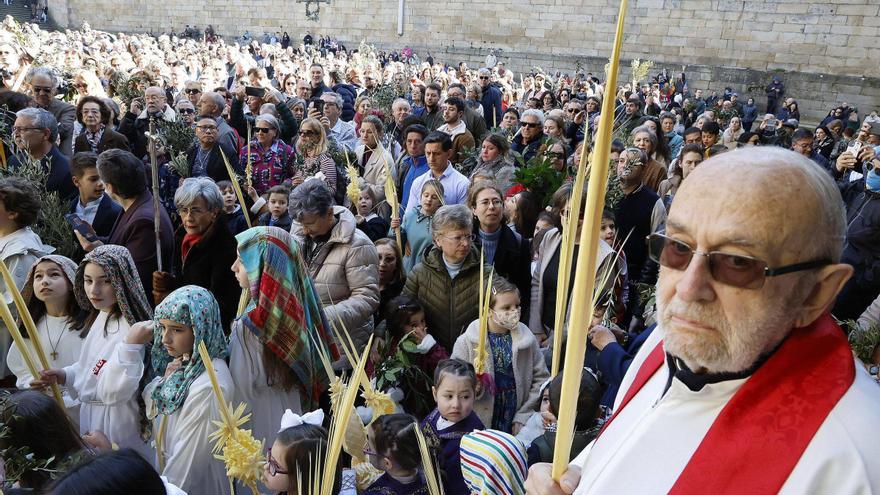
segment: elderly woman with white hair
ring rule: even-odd
[[[431,227],[434,244],[408,275],[403,293],[418,300],[424,309],[428,328],[439,344],[450,352],[457,338],[479,314],[478,296],[481,264],[479,254],[473,245],[473,212],[464,204],[441,206],[434,215]],[[490,271],[484,267],[485,275]]]
[[[239,170],[246,170],[250,162],[250,171],[251,183],[257,194],[264,195],[271,187],[285,183],[290,183],[294,173],[293,159],[294,151],[292,147],[279,138],[280,128],[278,120],[272,115],[264,114],[256,117],[253,129],[253,139],[241,148],[239,155]]]
[[[176,232],[170,272],[153,272],[153,294],[156,304],[160,303],[167,295],[178,288],[188,285],[200,286],[210,291],[219,303],[224,331],[228,334],[237,307],[240,290],[234,274],[230,268],[237,258],[236,241],[227,225],[223,210],[223,198],[217,185],[208,177],[193,177],[185,179],[175,193],[174,200],[183,225]]]

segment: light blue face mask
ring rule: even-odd
[[[866,186],[868,190],[873,191],[880,191],[880,174],[877,173],[876,169],[871,169],[866,176]]]

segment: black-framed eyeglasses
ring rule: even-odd
[[[48,87],[44,87],[34,86],[32,88],[33,93],[37,94],[40,93],[50,94],[53,90],[53,88]]]
[[[269,469],[269,473],[273,476],[280,474],[289,474],[287,470],[282,470],[275,459],[273,458],[271,453],[271,449],[268,449],[266,457],[267,459],[267,465]]]
[[[695,254],[707,258],[710,272],[713,278],[720,283],[734,287],[754,290],[763,287],[766,277],[772,277],[807,270],[819,268],[832,264],[831,260],[821,259],[787,265],[780,267],[770,268],[765,261],[748,256],[713,251],[707,253],[699,252],[686,243],[659,233],[649,235],[646,239],[650,258],[662,266],[677,270],[686,270]]]
[[[490,78],[487,76],[479,76],[480,81],[481,80],[486,80]]]

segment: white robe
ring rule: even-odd
[[[230,372],[235,385],[234,402],[236,408],[241,401],[247,404],[247,412],[252,414],[250,424],[254,437],[258,440],[264,440],[267,447],[272,445],[280,427],[281,418],[287,408],[298,414],[302,412],[299,390],[295,386],[289,391],[283,391],[279,387],[267,385],[266,371],[262,359],[263,345],[253,333],[242,326],[237,320],[233,325],[230,337]]]
[[[212,452],[213,443],[207,438],[218,428],[211,422],[220,420],[219,410],[208,373],[204,372],[191,384],[183,405],[167,417],[163,445],[165,468],[160,474],[190,495],[224,495],[229,493],[229,484],[223,462],[214,458]],[[220,387],[227,402],[233,397],[234,386],[229,370],[224,360],[215,358],[213,362]],[[146,386],[143,393],[147,411],[152,411],[155,406],[152,397],[152,393],[162,379],[158,376]],[[158,415],[153,422],[153,438],[157,439],[162,416]]]
[[[137,399],[138,387],[143,369],[144,345],[123,343],[130,327],[122,315],[108,319],[108,313],[102,311],[95,320],[85,340],[78,361],[64,368],[67,384],[72,384],[71,394],[80,400],[80,434],[92,431],[100,431],[121,448],[129,447],[134,449],[150,461],[154,456],[150,448],[141,438],[140,412]]]
[[[49,361],[49,366],[53,368],[61,368],[71,365],[76,362],[79,358],[84,341],[79,335],[80,331],[69,331],[68,316],[56,317],[46,315],[36,323],[44,353]],[[34,379],[24,361],[18,346],[12,345],[9,350],[6,361],[9,369],[17,378],[16,387],[22,390],[29,389],[31,383]],[[69,384],[60,387],[65,404],[67,413],[74,425],[79,425],[79,417],[80,401],[72,397]],[[35,351],[34,343],[31,339],[27,339],[26,344],[31,357],[35,360],[35,364],[39,365]],[[58,354],[57,359],[52,360],[53,344],[55,350]]]
[[[661,397],[670,369],[664,364],[648,381],[614,420],[598,442],[592,443],[570,463],[582,467],[582,478],[574,495],[630,493],[667,493],[673,485],[704,437],[713,422],[733,395],[748,379],[729,380],[704,386],[700,391],[694,392],[677,379],[673,379],[670,389]],[[880,492],[880,395],[880,389],[858,362],[854,382],[821,425],[779,492],[785,494],[864,494]],[[615,401],[616,409],[634,379],[637,371],[661,338],[662,330],[658,327],[643,345],[627,372]]]

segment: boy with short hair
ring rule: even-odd
[[[257,225],[274,226],[290,231],[292,220],[288,212],[288,199],[290,192],[289,186],[284,185],[278,185],[269,189],[266,194],[267,200],[268,211],[260,216]]]
[[[248,226],[244,216],[243,208],[238,203],[235,191],[231,182],[226,179],[217,183],[224,204],[223,211],[227,219],[227,225],[234,236],[241,232],[247,230]]]
[[[79,193],[70,201],[69,213],[73,213],[91,225],[98,237],[108,237],[118,218],[123,212],[122,207],[111,199],[108,194],[104,193],[104,184],[99,176],[96,163],[98,155],[92,152],[79,152],[74,155],[70,163],[72,180]]]

